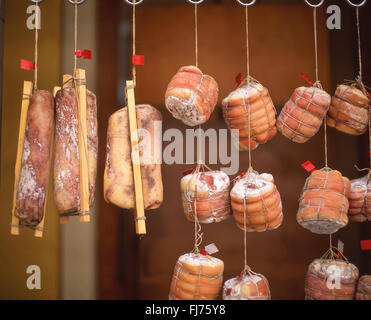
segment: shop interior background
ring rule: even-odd
[[[36,239],[27,230],[17,237],[10,235],[11,210],[21,97],[23,80],[33,80],[33,73],[19,69],[19,59],[33,60],[34,33],[26,28],[28,0],[0,0],[1,59],[2,88],[1,157],[0,270],[0,299],[167,299],[172,272],[177,258],[193,248],[193,224],[187,221],[182,210],[179,186],[182,171],[191,168],[186,165],[163,166],[164,202],[161,208],[148,216],[148,235],[140,241],[135,234],[133,215],[104,202],[102,189],[107,122],[109,115],[124,105],[124,83],[130,76],[131,36],[131,8],[122,0],[88,0],[79,7],[79,48],[93,50],[93,60],[79,60],[79,65],[87,70],[88,88],[97,94],[99,123],[99,162],[95,208],[90,224],[82,224],[73,219],[69,225],[61,226],[51,198],[49,198],[44,239]],[[295,218],[300,193],[307,175],[300,164],[310,159],[319,169],[324,163],[323,130],[304,145],[295,144],[279,134],[274,139],[253,152],[253,163],[256,170],[273,174],[282,196],[285,216],[283,225],[276,231],[247,235],[248,264],[269,279],[273,299],[304,299],[304,279],[308,265],[328,249],[328,237],[310,233],[298,225]],[[251,74],[268,88],[279,112],[295,88],[306,84],[298,73],[303,72],[314,79],[314,55],[312,11],[301,1],[258,0],[250,12]],[[148,103],[160,109],[164,118],[164,130],[171,128],[187,129],[182,123],[172,118],[164,106],[164,94],[168,83],[180,66],[194,64],[194,9],[186,0],[145,0],[137,9],[137,53],[146,55],[146,65],[137,69],[136,103]],[[199,8],[199,63],[202,71],[213,76],[220,85],[219,103],[236,87],[235,76],[245,70],[245,42],[244,9],[233,0],[206,0]],[[355,11],[344,1],[326,1],[318,12],[320,78],[325,89],[331,94],[344,79],[354,79],[358,71],[356,43]],[[73,6],[63,0],[46,0],[41,4],[42,20],[39,48],[39,87],[50,91],[62,81],[62,75],[73,71]],[[225,280],[238,275],[243,267],[243,233],[237,229],[232,218],[222,223],[203,226],[204,245],[215,242],[221,252],[215,255],[225,261]],[[351,179],[359,176],[353,165],[368,167],[368,136],[354,137],[329,129],[329,165]],[[350,224],[334,235],[334,241],[341,239],[345,244],[345,256],[360,269],[360,274],[371,273],[371,252],[360,252],[360,240],[371,234],[370,223]],[[361,10],[361,29],[365,84],[371,86],[371,18],[371,6],[369,2]],[[327,30],[326,25],[326,7],[332,4],[340,5],[342,15],[341,30]],[[42,273],[42,290],[28,290],[26,268],[30,265],[39,265]],[[203,128],[226,128],[219,106]],[[240,153],[241,171],[247,169],[248,153]]]

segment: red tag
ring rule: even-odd
[[[242,172],[239,177],[240,178],[244,177],[246,174],[246,172]]]
[[[302,72],[299,74],[308,82],[310,86],[313,86],[314,85],[312,81]]]
[[[30,70],[28,71],[35,69],[35,63],[31,61],[24,60],[22,59],[20,63],[20,68],[26,70]]]
[[[76,49],[75,54],[78,58],[84,57],[82,58],[87,59],[91,60],[92,58],[92,51],[90,50],[77,50]]]
[[[235,80],[238,86],[241,85],[242,81],[242,74],[240,73],[236,76]]]
[[[371,250],[371,240],[362,240],[361,243],[361,249],[364,251]]]
[[[307,161],[301,165],[305,170],[311,173],[314,171],[316,171],[315,166],[309,161]]]
[[[339,259],[343,258],[342,257],[342,253],[341,252],[337,252],[339,253],[337,254]]]
[[[241,278],[243,275],[242,273],[240,274],[236,277],[237,280]]]
[[[134,55],[132,58],[132,64],[135,65],[144,65],[145,63],[145,56],[143,55]]]
[[[205,249],[201,249],[200,252],[200,254],[206,256],[207,254],[207,253]]]
[[[186,175],[192,174],[195,169],[195,168],[191,169],[190,169],[182,172],[183,177],[184,176],[188,176]]]
[[[366,92],[368,97],[371,99],[371,95],[367,90]]]

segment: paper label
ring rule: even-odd
[[[338,250],[342,255],[344,251],[344,243],[340,240],[338,240],[338,247],[337,245]]]
[[[35,69],[35,63],[31,61],[25,60],[22,59],[20,63],[20,68],[26,70],[30,71],[31,70]]]
[[[361,243],[361,249],[364,251],[371,250],[371,240],[362,240]]]
[[[305,80],[307,81],[310,86],[313,86],[314,85],[312,81],[302,72],[300,74],[304,79]]]
[[[242,74],[240,73],[236,76],[235,80],[238,86],[241,85],[242,81]]]
[[[77,50],[76,49],[75,54],[78,58],[84,57],[82,58],[87,59],[91,60],[92,58],[92,51],[90,50]]]
[[[205,246],[205,251],[210,255],[212,255],[218,252],[219,252],[219,251],[215,244],[213,243],[211,244],[210,244],[207,246]]]
[[[302,164],[301,165],[306,171],[312,173],[314,171],[316,171],[316,169],[314,165],[309,161],[307,161]]]
[[[143,55],[134,55],[132,58],[132,64],[135,65],[144,65],[145,63],[145,56]]]

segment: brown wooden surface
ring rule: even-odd
[[[171,275],[178,256],[189,251],[193,248],[193,224],[186,220],[182,210],[179,186],[182,171],[192,166],[186,165],[163,165],[164,202],[161,208],[148,215],[147,223],[148,235],[140,241],[136,240],[132,219],[129,214],[121,215],[116,207],[104,203],[101,185],[99,189],[99,250],[100,297],[107,298],[167,299]],[[303,284],[308,265],[316,258],[320,257],[328,248],[328,236],[315,235],[299,226],[295,220],[300,192],[308,175],[299,165],[309,159],[320,169],[324,164],[323,129],[313,139],[303,145],[293,143],[279,134],[273,141],[259,147],[253,154],[253,163],[256,170],[273,174],[282,197],[285,217],[283,225],[277,230],[258,234],[248,234],[248,262],[254,270],[265,275],[270,281],[273,299],[304,299]],[[314,78],[312,11],[300,2],[300,5],[277,4],[257,4],[250,11],[251,59],[252,75],[267,86],[279,111],[295,87],[306,84],[298,75],[301,71]],[[162,111],[164,119],[164,131],[169,128],[177,128],[184,132],[188,128],[172,117],[164,107],[163,97],[168,83],[179,67],[194,63],[193,12],[191,5],[172,6],[140,5],[137,11],[137,53],[146,55],[146,66],[138,68],[136,99],[138,103],[150,103]],[[244,11],[239,6],[223,5],[202,5],[199,10],[200,24],[200,66],[203,71],[215,77],[221,89],[219,102],[235,87],[234,77],[245,70]],[[346,6],[342,6],[344,13],[342,30],[329,33],[325,26],[324,9],[319,11],[319,39],[320,77],[325,89],[332,93],[337,83],[354,75],[355,60],[354,23]],[[100,2],[100,63],[100,80],[98,96],[101,105],[100,124],[100,138],[105,141],[107,117],[116,110],[117,91],[114,83],[120,66],[127,66],[127,61],[120,61],[116,55],[118,20],[117,13],[117,1],[112,1],[112,6]],[[215,255],[225,261],[225,280],[239,274],[243,266],[243,234],[231,219],[222,223],[203,226],[204,245],[215,242],[221,252]],[[358,144],[360,139],[329,129],[329,163],[331,167],[342,171],[344,175],[353,178],[357,175],[352,166],[358,162]],[[361,266],[361,257],[359,249],[360,225],[351,224],[334,236],[334,243],[339,238],[345,242],[345,254],[356,266]],[[218,106],[205,128],[226,128]],[[100,155],[100,165],[98,181],[102,181],[104,150],[105,146],[102,141]],[[247,168],[247,153],[240,153],[241,171]],[[129,42],[128,53],[129,58],[132,50]]]

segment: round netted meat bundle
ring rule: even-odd
[[[354,86],[344,85],[339,85],[332,99],[331,105],[329,109],[327,120],[327,124],[346,134],[355,135],[359,135],[364,134],[367,130],[369,115],[369,106],[370,102],[367,96],[359,89]]]
[[[274,183],[274,180],[272,175],[264,173],[260,174],[253,172],[249,172],[237,180],[231,192],[231,199],[233,214],[238,227],[244,231],[246,225],[246,232],[263,232],[269,230],[273,230],[277,228],[282,224],[283,218],[282,206],[280,193]]]
[[[193,253],[189,253],[181,256],[176,263],[170,289],[169,300],[216,300],[220,294],[223,282],[224,262],[221,260],[211,256]]]
[[[229,192],[230,180],[227,174],[221,171],[208,171],[188,174],[182,178],[180,183],[182,199],[184,211],[187,219],[194,222],[195,214],[197,215],[197,218],[200,223],[207,223],[220,222],[230,217],[231,213]]]
[[[322,124],[324,118],[329,108],[331,101],[330,95],[321,89],[314,87],[298,87],[294,92],[290,99],[283,108],[277,120],[277,128],[282,134],[291,140],[298,143],[305,143],[318,132]]]
[[[212,112],[213,112],[218,99],[218,92],[219,90],[217,82],[210,76],[204,75],[200,69],[194,66],[187,66],[179,69],[168,85],[165,97],[165,103],[166,107],[169,111],[176,119],[180,120],[185,124],[189,126],[195,126],[200,125],[208,121]]]
[[[349,203],[347,198],[349,194],[350,186],[349,180],[338,171],[325,168],[320,170],[314,171],[306,181],[299,202],[299,209],[297,215],[297,222],[303,227],[317,234],[332,234],[348,224],[348,215]]]
[[[352,264],[342,260],[326,259],[315,259],[309,266],[305,281],[305,300],[354,300],[357,282],[359,274],[357,267]]]
[[[245,151],[249,149],[254,150],[261,144],[263,144],[270,140],[276,135],[277,131],[275,126],[276,122],[276,111],[271,98],[267,89],[253,79],[249,82],[244,84],[229,94],[229,96],[223,100],[222,105],[224,119],[229,129],[235,129],[239,130],[238,138],[240,150]],[[249,124],[249,113],[250,115],[250,127]]]
[[[371,275],[365,275],[361,277],[360,277],[357,288],[356,296],[356,300],[371,300]]]
[[[229,280],[225,282],[223,289],[223,300],[271,300],[271,296],[270,291],[268,280],[262,275],[258,274],[246,274]]]
[[[369,174],[361,178],[352,180],[351,183],[349,195],[348,200],[349,198],[349,207],[348,216],[350,221],[355,222],[360,222],[371,221],[371,180]]]

